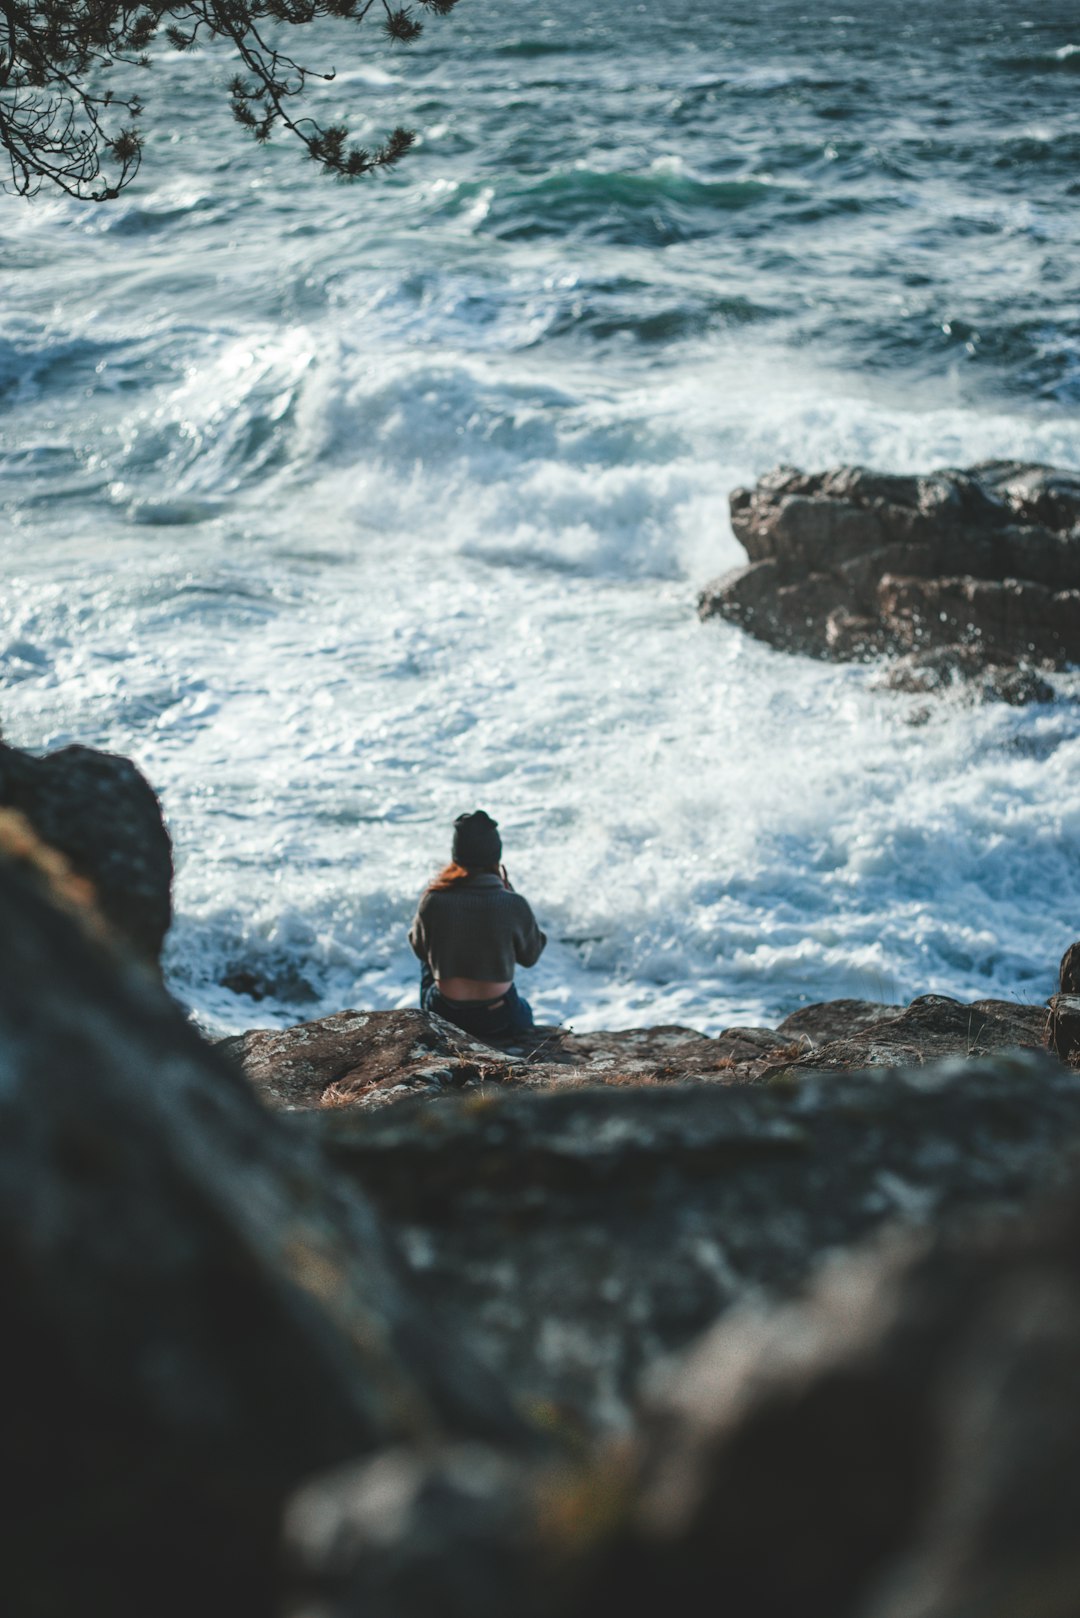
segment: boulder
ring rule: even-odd
[[[1003,671],[995,681],[980,683],[975,694],[1012,700],[1045,700],[1045,686],[1004,678],[1004,671],[1064,667],[1080,658],[1080,474],[1010,462],[989,462],[965,471],[941,470],[922,477],[893,476],[854,466],[811,475],[784,466],[731,495],[731,523],[751,562],[705,588],[698,603],[702,617],[721,616],[779,648],[824,658],[846,660],[947,649],[954,651],[954,678],[994,664]]]
[[[2,1522],[5,1597],[13,1612],[60,1618],[76,1611],[94,1618],[178,1618],[209,1606],[238,1618],[262,1618],[273,1608],[279,1510],[286,1495],[307,1474],[386,1445],[452,1434],[518,1444],[526,1432],[491,1379],[412,1296],[404,1271],[362,1191],[332,1171],[311,1131],[265,1110],[236,1070],[204,1044],[154,979],[94,928],[94,913],[54,852],[30,847],[24,820],[0,826],[17,858],[0,857],[0,932],[5,942],[0,988],[0,1293],[3,1297],[4,1456],[13,1487]]]
[[[92,882],[99,910],[129,947],[147,960],[158,961],[171,916],[172,851],[159,802],[152,788],[130,760],[75,745],[37,758],[0,742],[0,805],[23,814],[43,841],[64,856],[75,874]]]
[[[1080,655],[1080,590],[1053,592],[1040,584],[1009,578],[1002,581],[950,576],[926,579],[886,574],[877,586],[878,618],[884,626],[888,646],[903,651],[934,647],[970,647],[992,663],[1027,662],[1060,669]]]

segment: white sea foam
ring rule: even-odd
[[[973,708],[879,692],[869,670],[790,659],[694,613],[696,589],[743,558],[727,523],[728,492],[780,461],[818,467],[850,460],[906,471],[998,456],[1080,464],[1066,295],[1041,268],[1074,227],[1040,195],[999,195],[936,176],[875,192],[850,225],[814,223],[817,205],[865,200],[865,172],[845,178],[852,138],[837,139],[823,179],[819,121],[787,134],[822,67],[791,62],[786,37],[751,67],[701,78],[701,58],[678,54],[634,73],[595,52],[588,106],[568,79],[587,131],[550,113],[552,57],[512,56],[499,92],[512,108],[500,125],[471,58],[418,57],[426,117],[450,129],[408,178],[350,192],[298,183],[282,157],[254,149],[223,178],[202,64],[181,60],[197,127],[177,121],[176,162],[108,215],[68,202],[10,215],[17,293],[0,312],[0,454],[8,535],[0,626],[0,718],[10,739],[39,747],[74,739],[131,753],[161,788],[178,850],[177,919],[166,963],[175,989],[214,1030],[413,1000],[416,968],[404,936],[418,890],[443,857],[453,815],[481,803],[501,820],[512,876],[533,901],[552,942],[526,986],[540,1013],[586,1027],[680,1021],[711,1030],[840,994],[893,1001],[925,990],[1039,999],[1080,915],[1080,707]],[[656,85],[713,98],[723,138],[693,147],[695,125],[653,127]],[[400,90],[375,66],[350,75],[376,122]],[[723,215],[709,189],[729,174],[769,213]],[[544,179],[588,174],[567,222]],[[983,355],[999,336],[1006,358],[981,392]],[[994,107],[1002,128],[1029,129],[1031,109]],[[961,318],[981,340],[939,357]],[[240,972],[267,991],[257,1004],[225,986]],[[933,244],[956,223],[943,280]],[[1017,279],[1038,314],[1012,316]],[[1066,128],[1068,107],[1046,107],[1047,127]],[[793,196],[807,218],[784,234]]]
[[[925,725],[910,725],[914,701],[873,691],[866,672],[789,660],[693,613],[693,585],[740,557],[723,515],[731,484],[780,459],[854,459],[914,467],[1011,451],[1060,460],[1065,442],[1052,424],[945,411],[919,414],[825,394],[821,377],[766,395],[764,355],[750,423],[708,370],[657,391],[646,423],[634,390],[586,409],[572,396],[541,411],[481,369],[403,378],[410,431],[399,440],[385,397],[371,414],[361,361],[328,377],[299,336],[260,360],[224,343],[210,383],[169,395],[178,420],[199,416],[215,477],[228,462],[196,403],[233,388],[228,441],[265,410],[266,372],[280,366],[301,390],[315,386],[276,495],[185,535],[121,553],[126,579],[26,575],[4,623],[9,658],[35,671],[5,695],[5,717],[16,736],[44,712],[43,743],[75,736],[131,750],[162,788],[179,849],[178,923],[168,959],[175,983],[213,1027],[286,1019],[346,1004],[407,1004],[415,971],[403,935],[417,890],[445,851],[446,826],[460,808],[482,802],[502,820],[512,871],[545,919],[553,944],[532,978],[538,1010],[578,1025],[680,1020],[708,1028],[777,1014],[799,997],[903,998],[917,992],[1041,994],[1080,902],[1074,774],[1080,743],[1073,709],[963,711],[944,703]],[[364,460],[334,467],[333,447],[375,418],[392,423]],[[230,970],[252,970],[277,991],[255,1008],[218,986]],[[648,438],[677,413],[687,442],[683,458],[650,460]],[[600,471],[590,457],[623,434],[627,453]]]

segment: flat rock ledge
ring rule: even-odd
[[[995,460],[965,470],[941,469],[924,476],[891,475],[852,465],[814,474],[783,466],[731,494],[731,525],[750,562],[709,584],[698,598],[701,617],[722,617],[777,648],[828,660],[864,661],[886,654],[897,659],[885,683],[905,691],[940,692],[956,686],[968,696],[995,697],[1015,704],[1051,700],[1054,693],[1043,674],[1080,662],[1080,472]]]
[[[762,1084],[803,1073],[917,1065],[936,1060],[1047,1047],[1050,1014],[1047,1007],[992,1000],[963,1004],[943,996],[925,995],[905,1007],[844,999],[800,1008],[775,1027],[730,1028],[713,1037],[677,1025],[579,1035],[557,1027],[540,1027],[514,1046],[498,1048],[480,1043],[441,1019],[421,1011],[347,1011],[279,1031],[253,1031],[221,1041],[219,1049],[234,1062],[268,1105],[286,1110],[347,1108],[370,1111],[417,1096],[430,1099],[495,1089],[561,1090],[591,1086],[733,1085]]]

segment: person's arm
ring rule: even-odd
[[[516,961],[523,967],[531,967],[538,960],[546,945],[546,935],[541,931],[527,902],[518,895],[519,901],[520,913],[514,941]]]
[[[424,923],[423,908],[423,901],[421,901],[408,936],[412,951],[420,961],[426,964],[428,960],[428,942]]]

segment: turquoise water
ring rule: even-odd
[[[528,987],[540,1010],[581,1027],[676,1020],[711,1029],[828,996],[1045,995],[1060,951],[1080,930],[1080,731],[1070,675],[1057,704],[1020,711],[942,706],[920,725],[914,700],[874,691],[867,671],[788,659],[694,615],[695,589],[742,556],[727,523],[727,492],[781,460],[813,467],[854,459],[906,470],[1006,454],[1080,466],[1080,6],[857,4],[496,4],[467,0],[408,54],[338,27],[306,32],[311,60],[340,68],[316,104],[372,139],[400,120],[419,130],[420,147],[394,174],[347,189],[319,177],[284,140],[256,149],[229,124],[225,52],[157,59],[147,86],[152,134],[138,186],[107,208],[51,199],[0,203],[0,497],[4,512],[0,717],[10,738],[35,748],[76,739],[132,753],[162,789],[181,864],[169,968],[174,989],[209,1027],[229,1028],[411,998],[413,965],[403,936],[418,889],[443,854],[453,814],[481,803],[502,821],[511,869],[553,938]],[[256,1005],[221,985],[236,968],[261,974],[271,994]]]

